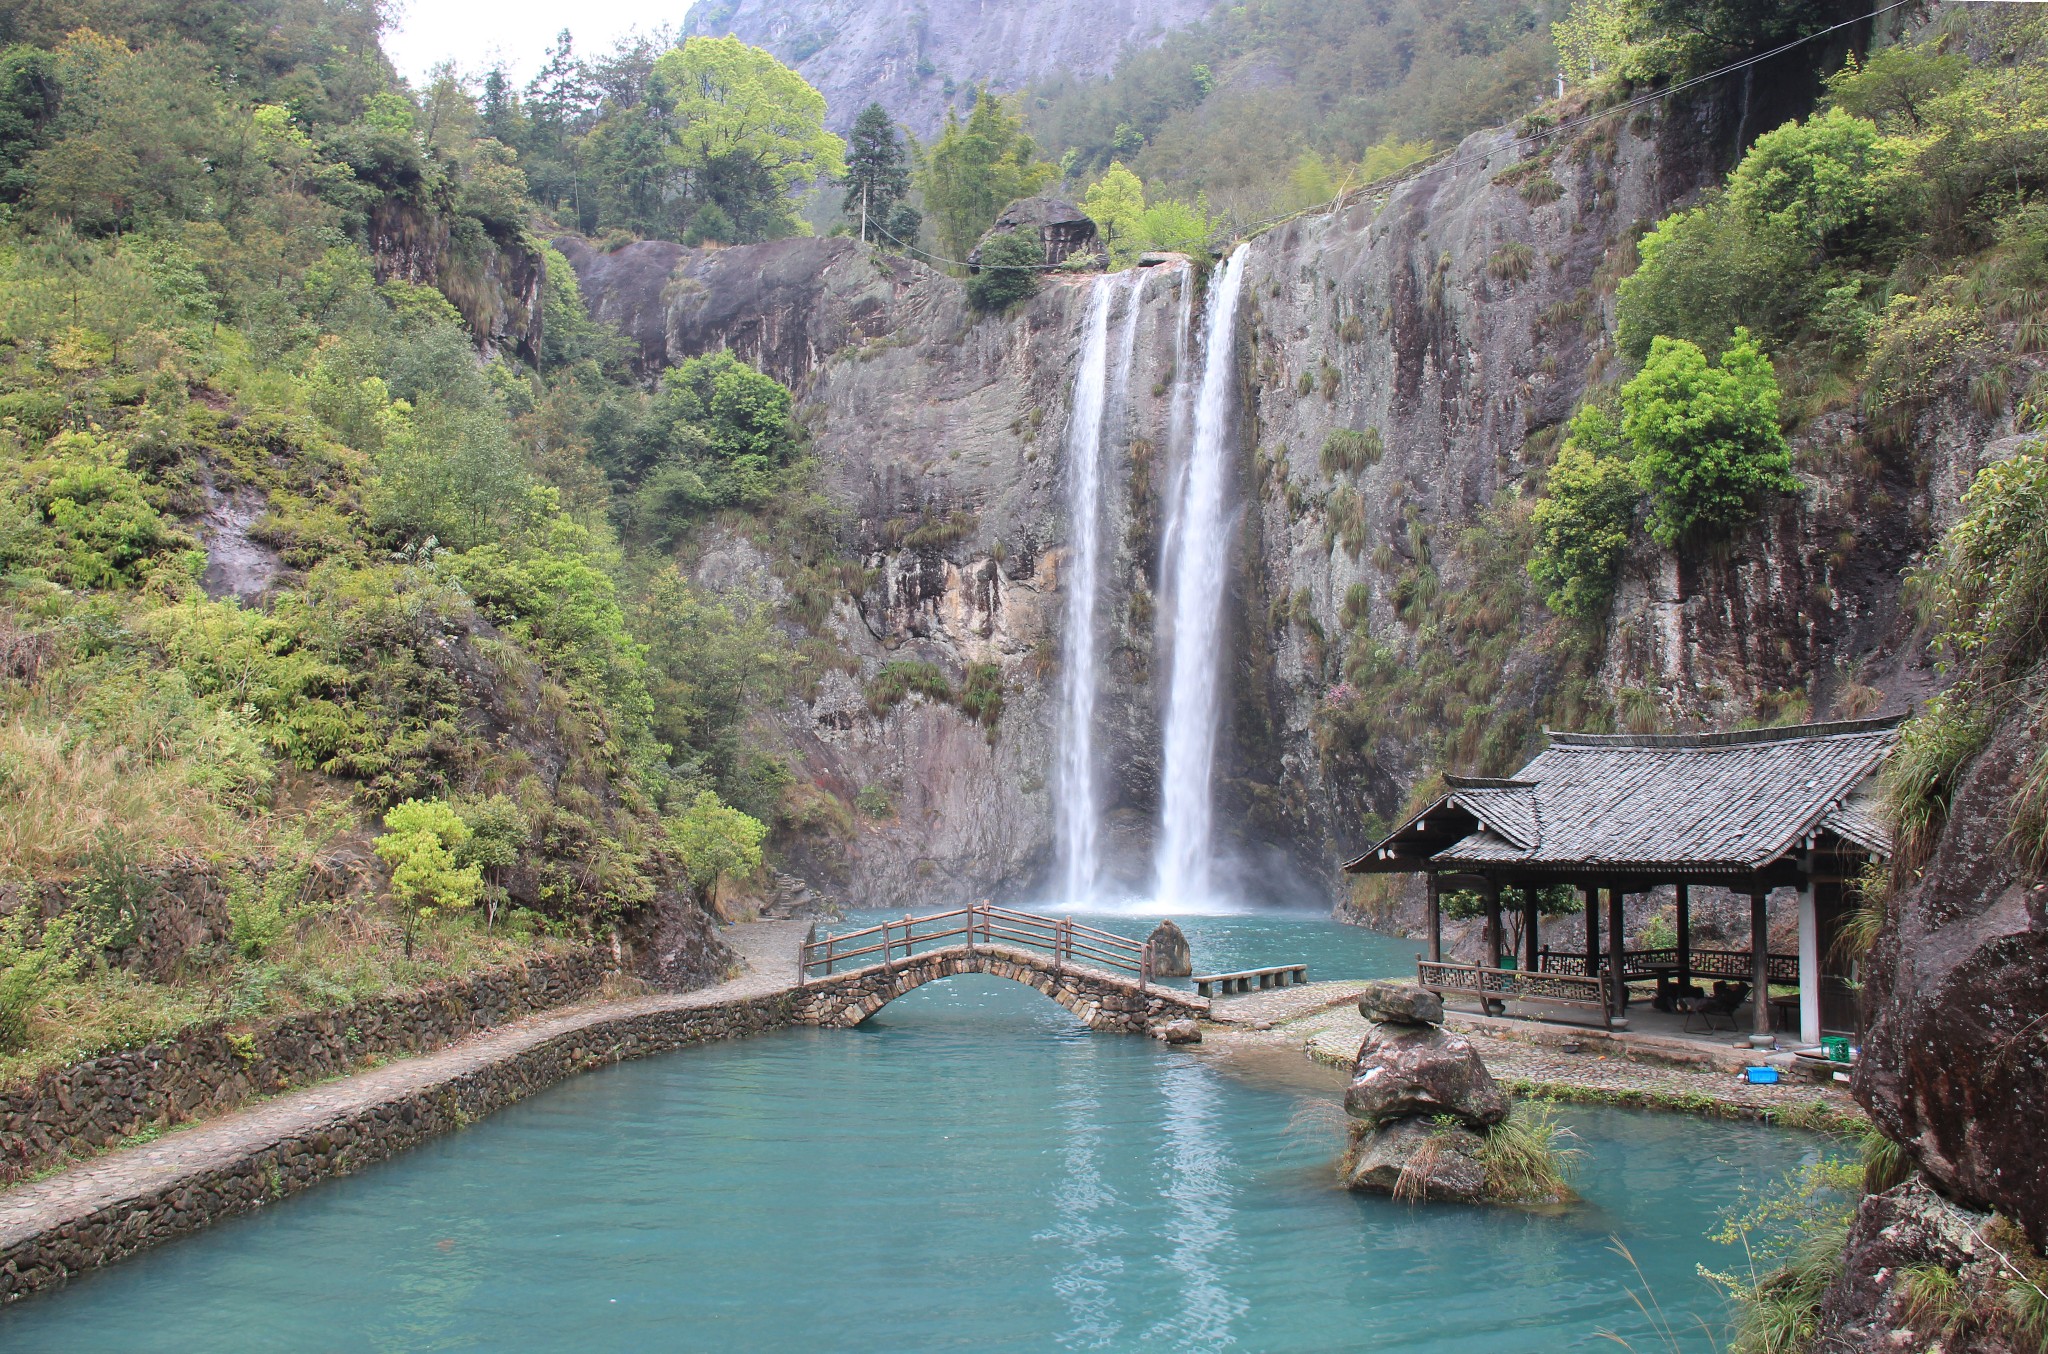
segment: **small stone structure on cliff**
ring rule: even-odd
[[[1093,220],[1074,204],[1049,194],[1015,201],[1004,210],[967,260],[971,268],[978,270],[983,246],[993,236],[1020,231],[1037,234],[1043,248],[1045,264],[1050,268],[1065,265],[1077,255],[1083,255],[1097,267],[1107,267],[1109,252]]]
[[[1415,985],[1382,980],[1369,985],[1358,1004],[1371,1026],[1360,1048],[1344,1103],[1353,1124],[1346,1183],[1354,1190],[1388,1193],[1400,1198],[1477,1201],[1488,1198],[1482,1135],[1507,1119],[1511,1105],[1468,1040],[1441,1027],[1443,1008],[1441,997]]]

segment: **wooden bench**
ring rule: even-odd
[[[1192,979],[1200,996],[1205,997],[1250,992],[1255,980],[1259,990],[1304,984],[1308,981],[1306,963],[1268,967],[1223,974],[1199,975]]]

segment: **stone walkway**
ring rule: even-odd
[[[796,986],[796,948],[807,928],[804,922],[757,922],[726,929],[722,937],[748,964],[741,976],[695,992],[589,1002],[530,1016],[429,1053],[290,1093],[0,1193],[0,1301],[10,1300],[63,1275],[119,1257],[162,1239],[371,1160],[552,1083],[558,1073],[625,1054],[769,1027],[767,1006]],[[732,1028],[676,1016],[730,1012]],[[594,1049],[589,1038],[602,1028],[616,1048]]]
[[[1851,1129],[1864,1123],[1863,1113],[1842,1083],[1818,1083],[1793,1071],[1778,1085],[1751,1085],[1739,1073],[1753,1058],[1746,1051],[1695,1041],[1618,1036],[1566,1026],[1514,1021],[1451,1013],[1445,1024],[1470,1038],[1490,1070],[1525,1096],[1579,1102],[1606,1103],[1757,1119],[1834,1130]],[[1267,1041],[1295,1047],[1316,1061],[1348,1070],[1367,1029],[1355,1005],[1362,983],[1324,982],[1218,1000],[1211,1018],[1221,1040]]]

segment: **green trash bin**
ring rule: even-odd
[[[1850,1062],[1849,1041],[1846,1037],[1836,1036],[1826,1036],[1821,1042],[1830,1060],[1835,1062],[1846,1063]]]

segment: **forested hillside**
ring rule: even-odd
[[[494,105],[451,79],[408,92],[379,53],[374,5],[282,0],[270,4],[11,6],[0,53],[0,885],[0,1058],[43,1060],[125,1043],[200,1015],[321,1004],[619,931],[665,979],[699,981],[723,965],[699,903],[721,879],[754,875],[789,772],[741,744],[746,709],[833,660],[767,606],[736,608],[690,584],[669,553],[692,524],[722,513],[733,531],[773,533],[792,608],[816,608],[837,562],[785,387],[727,356],[684,364],[649,387],[627,379],[621,340],[587,320],[572,273],[544,243],[527,168],[493,129]]]

